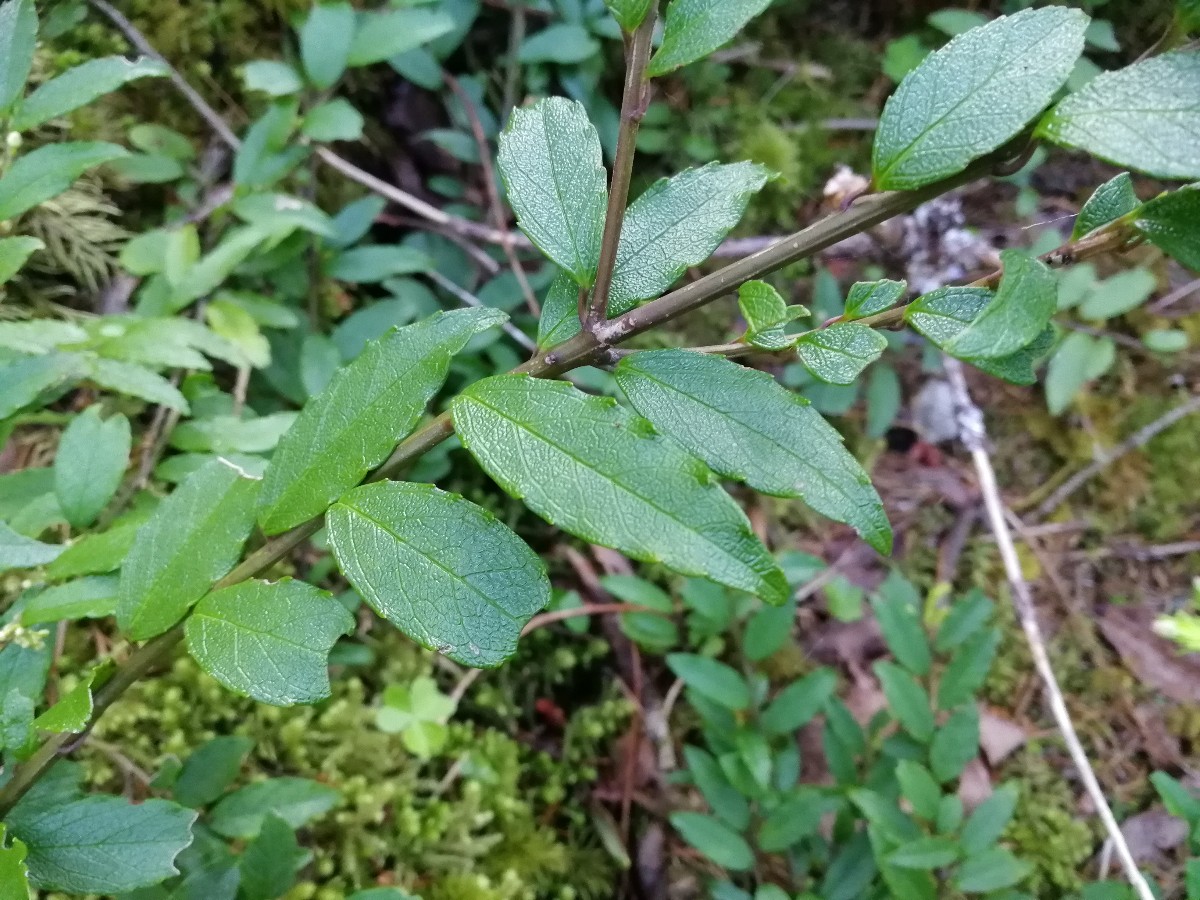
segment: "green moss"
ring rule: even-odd
[[[1161,541],[1176,539],[1189,530],[1194,519],[1195,506],[1193,493],[1181,487],[1200,483],[1200,457],[1195,451],[1200,444],[1200,416],[1187,416],[1151,440],[1141,452],[1148,466],[1149,488],[1132,512],[1133,525],[1150,540]],[[1130,432],[1144,426],[1160,416],[1176,404],[1178,400],[1143,400],[1137,404],[1128,424]]]

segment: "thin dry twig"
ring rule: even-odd
[[[1094,461],[1071,477],[1052,493],[1037,509],[1037,514],[1043,518],[1049,515],[1086,483],[1119,458],[1144,446],[1159,434],[1188,416],[1200,411],[1200,395],[1196,395],[1175,407],[1154,421],[1140,429],[1110,450],[1102,452]]]
[[[1042,681],[1046,699],[1057,726],[1086,790],[1094,805],[1130,883],[1141,900],[1154,900],[1154,896],[1140,871],[1077,734],[1048,655],[1029,586],[1024,578],[987,447],[987,436],[982,412],[971,398],[962,364],[953,358],[944,357],[945,368],[954,396],[961,440],[970,452],[977,472],[991,530],[995,536],[1012,594],[1015,611],[1027,640],[1036,669]]]

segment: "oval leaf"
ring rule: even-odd
[[[1189,186],[1154,199],[1143,207],[1136,219],[1136,227],[1152,243],[1190,269],[1200,271],[1200,188]]]
[[[520,498],[537,514],[582,539],[617,549],[643,561],[659,561],[681,573],[701,576],[760,596],[769,602],[782,603],[789,592],[784,576],[750,528],[744,514],[722,490],[705,467],[612,400],[590,397],[563,382],[542,381],[519,375],[505,375],[478,382],[454,400],[454,422],[465,445],[485,469],[506,491]]]
[[[1126,171],[1098,187],[1085,204],[1077,218],[1072,231],[1072,240],[1076,240],[1136,210],[1140,204],[1130,176]]]
[[[853,384],[865,368],[879,357],[887,346],[887,339],[867,326],[852,324],[837,324],[805,334],[796,344],[797,353],[802,364],[819,380],[829,383],[843,385]]]
[[[347,66],[351,44],[355,36],[357,23],[356,13],[349,3],[315,4],[300,31],[300,44],[301,58],[308,80],[316,87],[327,90],[341,77]]]
[[[763,12],[770,4],[772,0],[672,0],[666,12],[662,45],[649,64],[648,73],[651,77],[658,76],[703,58],[732,40],[749,21]]]
[[[63,433],[55,459],[55,489],[60,508],[72,526],[82,528],[92,523],[116,493],[128,465],[132,441],[129,420],[117,413],[106,420],[100,419],[100,406],[92,406],[73,419]]]
[[[54,198],[69,188],[79,176],[89,169],[128,155],[124,149],[114,144],[99,142],[69,142],[42,146],[18,158],[0,180],[0,221],[12,219],[45,201]]]
[[[32,66],[37,37],[38,21],[34,0],[13,0],[0,5],[0,114],[6,113],[23,93]]]
[[[331,508],[328,519],[330,544],[342,570],[366,601],[378,612],[419,643],[463,664],[482,668],[498,666],[513,655],[523,626],[550,601],[549,584],[542,561],[510,530],[489,513],[459,496],[425,485],[384,482],[357,488]]]
[[[164,77],[168,69],[161,63],[146,56],[132,61],[117,55],[87,61],[42,84],[22,102],[10,125],[16,130],[25,131],[84,106],[129,82],[148,77]]]
[[[1003,269],[1003,276],[995,297],[966,328],[943,348],[955,356],[968,360],[976,358],[992,359],[1009,356],[1031,343],[1043,332],[1057,308],[1058,284],[1053,272],[1043,263],[1017,250],[1005,250],[1000,253]]]
[[[754,864],[754,854],[747,842],[741,835],[714,817],[694,812],[677,812],[670,816],[671,823],[683,839],[715,864],[729,870],[742,871],[750,869]]]

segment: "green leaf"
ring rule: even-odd
[[[837,802],[813,788],[802,787],[776,807],[763,821],[758,833],[758,847],[769,853],[782,853],[800,841],[816,833],[820,826],[822,818]]]
[[[0,180],[0,221],[13,219],[36,206],[63,193],[87,170],[127,155],[127,151],[114,144],[99,142],[62,142],[39,147],[17,158]]]
[[[166,379],[142,365],[111,359],[89,360],[87,375],[88,379],[103,388],[175,410],[185,414],[189,412],[189,404],[181,392]]]
[[[305,230],[323,237],[333,237],[335,233],[332,219],[310,202],[284,193],[256,193],[239,198],[232,205],[233,213],[251,225],[258,225],[269,231],[285,232],[293,228]]]
[[[662,45],[650,61],[647,73],[650,77],[656,77],[706,57],[733,39],[751,19],[761,14],[770,4],[772,0],[672,0],[666,11]]]
[[[114,576],[81,577],[62,585],[48,588],[27,601],[21,611],[21,624],[28,626],[86,618],[101,618],[115,614],[119,579]],[[73,548],[69,548],[57,557],[61,562]]]
[[[1110,340],[1093,337],[1083,332],[1069,332],[1050,359],[1044,386],[1049,411],[1054,415],[1059,415],[1068,408],[1089,379],[1089,372],[1099,359],[1107,358],[1110,362],[1115,360],[1115,346]]]
[[[837,324],[805,334],[795,344],[800,361],[815,377],[824,382],[842,385],[853,384],[864,369],[878,358],[887,346],[887,339],[867,326],[853,324]]]
[[[358,16],[358,28],[350,47],[346,63],[351,67],[358,67],[383,61],[416,48],[451,32],[455,26],[453,18],[444,11],[426,8],[411,8],[365,13]]]
[[[74,418],[63,433],[55,459],[55,489],[59,505],[70,524],[77,529],[91,524],[114,496],[120,485],[128,464],[132,441],[129,420],[119,413],[103,421],[99,406],[92,406]]]
[[[0,286],[6,283],[21,269],[32,254],[38,250],[44,249],[45,245],[40,239],[26,236],[17,236],[6,238],[0,238]]]
[[[291,65],[277,60],[255,60],[244,65],[244,79],[246,88],[250,91],[262,92],[273,98],[283,97],[298,93],[303,89],[304,83],[299,73]]]
[[[959,851],[954,841],[944,837],[925,837],[902,845],[887,856],[887,864],[907,869],[924,870],[932,870],[946,866],[954,862],[959,856]]]
[[[934,736],[935,721],[927,692],[915,678],[903,669],[892,663],[883,661],[875,664],[873,669],[880,682],[890,710],[907,732],[925,744]]]
[[[941,788],[927,769],[917,762],[905,759],[896,764],[895,773],[902,795],[911,804],[914,814],[930,822],[935,821],[938,815],[942,796]]]
[[[38,20],[34,0],[11,0],[0,5],[0,115],[6,114],[23,94],[33,61],[37,38]]]
[[[972,590],[966,597],[954,603],[939,629],[934,644],[936,650],[941,654],[954,649],[979,632],[990,621],[996,605],[979,590]]]
[[[1037,379],[1035,368],[1053,345],[1057,337],[1057,331],[1053,325],[1048,325],[1044,330],[1032,343],[1011,355],[997,358],[985,358],[975,357],[970,360],[971,364],[990,375],[1013,384],[1028,386],[1034,384]]]
[[[751,281],[743,284],[739,289],[739,309],[747,324],[746,341],[754,346],[771,351],[781,350],[793,345],[797,338],[784,332],[784,326],[789,322],[808,313],[802,306],[788,307],[787,303],[772,286],[763,281]]]
[[[77,378],[81,372],[81,359],[74,355],[62,353],[51,353],[44,355],[26,357],[5,365],[0,365],[0,422],[32,404],[44,393],[61,387]]]
[[[273,814],[293,828],[298,828],[331,810],[339,799],[338,790],[309,779],[286,777],[280,777],[253,783],[224,797],[212,810],[209,825],[218,834],[231,839],[252,839],[258,836],[266,819]]]
[[[919,297],[907,306],[905,313],[905,321],[942,350],[953,345],[954,341],[987,306],[993,298],[992,292],[985,288],[957,286],[940,288]]]
[[[683,839],[717,865],[729,870],[742,871],[752,868],[754,864],[754,853],[741,835],[714,817],[694,812],[677,812],[670,815],[670,822]]]
[[[908,288],[906,281],[880,280],[872,282],[858,282],[852,285],[847,296],[844,317],[848,320],[863,318],[883,312],[892,307],[902,299]]]
[[[498,666],[513,655],[523,626],[550,601],[550,588],[543,563],[512,531],[486,511],[459,496],[425,485],[388,482],[361,487],[347,494],[329,511],[328,524],[330,543],[341,568],[355,588],[374,609],[423,646],[434,649],[463,664],[481,668]]]
[[[249,843],[238,862],[240,874],[239,895],[244,900],[274,900],[285,895],[295,882],[297,872],[310,860],[311,854],[299,846],[293,828],[287,823],[275,815],[270,815],[265,820],[258,836]]]
[[[849,792],[849,798],[862,813],[864,818],[884,836],[892,841],[905,842],[917,839],[920,832],[915,822],[907,815],[901,811],[895,801],[871,790],[863,789],[854,789]]]
[[[301,57],[309,82],[321,89],[330,88],[342,76],[348,63],[350,50],[357,28],[357,18],[354,10],[349,3],[314,4],[300,31],[300,45]]]
[[[344,141],[352,141],[360,139],[363,133],[364,121],[362,114],[343,98],[336,98],[314,108],[308,112],[301,127],[301,132],[313,140],[321,142]]]
[[[1074,241],[1136,210],[1141,204],[1134,189],[1132,177],[1126,172],[1117,176],[1098,187],[1082,208],[1076,220],[1071,237]]]
[[[340,369],[323,392],[311,400],[279,443],[266,474],[261,496],[259,519],[266,534],[277,534],[322,512],[390,454],[395,445],[413,430],[428,404],[445,379],[451,358],[475,335],[506,320],[504,312],[488,309],[466,309],[437,314],[419,323],[395,330],[370,346],[349,365]]]
[[[782,690],[765,709],[760,720],[760,726],[766,735],[775,736],[793,733],[813,719],[823,708],[836,689],[838,675],[830,668],[821,668],[792,683]]]
[[[191,828],[197,813],[163,800],[151,799],[134,806],[118,797],[93,796],[64,803],[43,803],[28,809],[20,807],[8,816],[8,827],[30,848],[27,862],[31,881],[38,887],[76,894],[118,894],[155,884],[177,873],[173,860],[192,840]]]
[[[995,297],[963,331],[953,338],[944,349],[956,356],[965,359],[1007,357],[1033,342],[1044,330],[1057,308],[1057,279],[1047,265],[1017,250],[1005,250],[1000,253],[1003,269],[1003,277]]]
[[[750,823],[750,809],[748,801],[730,783],[715,758],[705,751],[690,745],[684,747],[684,755],[688,769],[688,773],[716,816],[731,827],[739,831],[744,831]]]
[[[976,706],[972,703],[955,712],[937,732],[930,743],[930,768],[935,777],[944,783],[959,777],[968,763],[979,754],[979,715]]]
[[[605,4],[609,9],[616,20],[625,31],[631,32],[637,29],[645,19],[653,4],[653,0],[605,0]]]
[[[254,745],[253,739],[245,736],[230,735],[213,738],[194,751],[184,763],[171,789],[174,799],[185,806],[196,808],[206,806],[219,798],[238,776],[245,758]]]
[[[659,180],[643,193],[627,210],[623,224],[609,300],[609,314],[614,317],[632,309],[639,301],[657,297],[678,280],[687,269],[708,259],[728,233],[741,219],[751,198],[764,186],[770,176],[768,170],[754,163],[741,162],[727,165],[713,163]]]
[[[959,173],[973,160],[1002,146],[1049,104],[1070,73],[1083,48],[1088,17],[1079,11],[1058,6],[1001,17],[956,37],[929,56],[907,76],[885,106],[876,135],[873,154],[874,184],[882,190],[913,189]]]
[[[996,848],[970,857],[960,866],[954,879],[954,884],[957,889],[966,893],[987,893],[1016,885],[1026,877],[1032,869],[1031,864],[1016,859],[1008,850]]]
[[[276,584],[252,580],[209,594],[199,601],[185,625],[188,650],[203,669],[231,690],[276,707],[315,702],[329,696],[328,653],[339,638],[353,629],[354,619],[341,603],[329,594],[303,582],[284,579]]]
[[[1157,286],[1157,278],[1147,269],[1136,268],[1121,272],[1096,284],[1077,309],[1082,318],[1100,322],[1133,311],[1152,296]]]
[[[540,350],[559,345],[581,331],[578,309],[579,287],[569,273],[560,271],[551,284],[542,307],[542,312],[539,322],[537,343]]]
[[[1010,822],[1015,811],[1019,792],[1014,784],[1007,784],[998,788],[971,813],[963,827],[959,837],[959,842],[965,854],[971,856],[981,853],[989,848],[998,841]]]
[[[14,130],[25,131],[84,106],[132,81],[148,77],[164,77],[168,69],[159,61],[146,57],[130,60],[120,56],[110,56],[87,61],[42,84],[21,103],[10,125]]]
[[[771,377],[718,357],[677,350],[639,352],[623,359],[616,369],[617,382],[636,410],[722,476],[743,481],[756,490],[773,496],[801,498],[819,513],[853,526],[865,540],[882,553],[890,552],[893,538],[883,508],[868,476],[843,446],[843,439],[807,402],[781,387]]]
[[[599,136],[581,103],[553,96],[530,107],[514,111],[507,129],[500,137],[498,162],[510,203],[517,215],[519,225],[542,252],[566,271],[579,285],[588,286],[594,281],[607,205],[606,175]]]
[[[1194,796],[1192,792],[1176,779],[1163,772],[1155,772],[1150,775],[1151,782],[1162,799],[1168,813],[1187,822],[1192,823],[1200,820],[1200,797]]]
[[[433,268],[433,261],[424,253],[411,247],[396,245],[371,245],[351,248],[333,258],[325,267],[325,276],[350,283],[375,283],[399,276],[426,272]]]
[[[751,700],[750,692],[745,680],[737,671],[722,662],[706,657],[693,654],[675,653],[666,657],[667,665],[688,688],[733,711],[743,710],[749,707]]]
[[[161,503],[152,517],[141,527],[136,541],[122,567],[116,619],[125,635],[132,640],[145,640],[169,629],[234,565],[253,526],[255,501],[260,483],[228,461],[218,457],[195,473]]]
[[[1190,340],[1187,332],[1179,329],[1151,329],[1142,335],[1143,342],[1147,348],[1155,352],[1167,354],[1180,352],[1187,349],[1190,344]]]
[[[592,37],[588,29],[581,25],[568,23],[556,23],[531,35],[522,42],[518,56],[519,61],[526,64],[549,63],[564,65],[572,65],[580,63],[596,55],[600,49],[600,43]]]
[[[14,569],[27,569],[47,564],[60,555],[65,548],[60,545],[45,544],[14,532],[5,522],[0,522],[0,573]]]
[[[4,697],[0,712],[0,750],[5,751],[5,758],[11,760],[22,760],[28,756],[32,747],[35,700],[13,687]]]
[[[101,672],[101,666],[93,670],[77,685],[37,718],[33,723],[34,727],[39,730],[57,733],[82,733],[91,720],[93,711],[93,701],[92,688],[96,678]]]
[[[947,710],[974,699],[986,679],[1000,641],[1000,632],[995,629],[987,629],[967,640],[955,653],[939,681],[938,696],[938,707]]]
[[[22,841],[14,839],[9,847],[6,837],[6,826],[0,822],[0,896],[14,900],[27,900],[30,892],[25,861],[29,850]]]
[[[1112,163],[1163,178],[1200,179],[1200,52],[1166,52],[1117,71],[1102,73],[1059,103],[1038,125],[1038,135],[1060,145],[1085,151]]]
[[[894,594],[884,594],[872,599],[872,606],[888,648],[900,663],[918,677],[929,673],[932,661],[928,643],[919,615],[919,610],[903,598]]]
[[[682,574],[701,576],[760,596],[768,602],[783,603],[788,593],[786,579],[753,533],[742,511],[720,487],[706,468],[611,399],[591,397],[562,382],[542,381],[519,375],[504,375],[478,381],[455,399],[451,410],[462,441],[492,478],[536,513],[579,538],[619,550],[639,560],[661,562]]]
[[[1200,272],[1200,188],[1192,185],[1156,198],[1143,206],[1136,219],[1135,226],[1150,242],[1184,265]]]

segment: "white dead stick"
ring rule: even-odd
[[[1024,632],[1052,714],[1086,790],[1093,802],[1129,881],[1141,900],[1154,900],[1154,895],[1140,872],[1079,739],[1049,659],[1029,588],[1023,576],[1013,538],[1006,521],[1005,512],[987,446],[987,438],[982,412],[971,399],[962,364],[954,359],[945,356],[944,363],[954,399],[961,440],[971,453],[985,502],[988,520],[1002,558],[1018,618]]]

